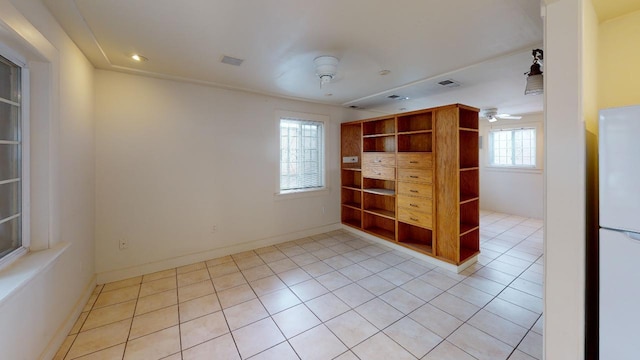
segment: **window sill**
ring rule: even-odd
[[[301,190],[281,192],[275,193],[274,196],[277,201],[285,200],[302,198],[323,196],[329,193],[330,189],[326,187],[322,188],[307,190]]]
[[[17,293],[40,274],[50,268],[50,267],[61,254],[63,254],[70,245],[70,243],[61,243],[49,249],[29,253],[16,260],[14,263],[0,271],[0,305]]]
[[[517,167],[510,167],[490,166],[485,166],[484,169],[491,172],[497,172],[518,173],[541,174],[542,174],[543,170],[544,169],[539,168]]]

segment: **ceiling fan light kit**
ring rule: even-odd
[[[320,86],[322,89],[322,85],[329,83],[335,77],[337,70],[337,66],[339,61],[336,57],[328,55],[323,55],[315,58],[314,63],[316,67],[316,74],[320,80]]]
[[[489,109],[484,109],[481,113],[481,117],[486,118],[490,123],[495,122],[499,119],[516,120],[518,120],[522,118],[522,116],[516,116],[504,113],[500,114],[498,112],[497,108],[487,108]]]
[[[533,62],[528,73],[524,73],[527,75],[527,79],[525,91],[525,95],[539,95],[543,93],[543,73],[541,69],[543,57],[543,50],[539,49],[532,50]]]

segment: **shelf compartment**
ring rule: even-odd
[[[433,113],[429,111],[430,112],[426,112],[401,116],[398,117],[398,132],[410,132],[428,130],[432,130],[433,118]]]
[[[426,133],[402,134],[398,134],[397,146],[399,152],[432,152],[432,132]]]
[[[478,130],[478,124],[479,122],[478,113],[479,112],[463,108],[459,108],[459,128],[465,128]]]
[[[461,235],[478,228],[479,226],[479,200],[473,200],[460,205],[460,233]]]
[[[363,180],[363,190],[366,192],[370,192],[388,196],[395,196],[395,185],[396,187],[395,181],[389,180],[384,180],[368,178],[364,177]]]
[[[368,232],[386,239],[388,240],[395,241],[395,220],[387,218],[374,214],[365,212],[363,218],[363,229]]]
[[[433,233],[431,230],[415,226],[407,223],[399,222],[398,225],[398,240],[401,244],[427,254],[433,255],[432,240],[433,242]]]
[[[342,186],[354,188],[358,188],[358,189],[362,187],[362,176],[361,171],[347,170],[343,169],[341,172],[342,182]]]
[[[460,173],[460,203],[466,202],[472,199],[479,197],[479,169],[472,169],[474,170],[462,171]]]
[[[358,190],[354,190],[346,188],[342,188],[341,193],[342,197],[341,202],[343,204],[354,208],[361,209],[362,207],[362,192]]]
[[[368,212],[372,212],[393,219],[395,218],[395,198],[392,196],[386,196],[371,192],[365,192],[363,195],[363,209]]]
[[[386,135],[384,136],[369,137],[363,138],[363,148],[364,152],[385,152],[394,153],[396,150],[396,135]]]
[[[476,229],[460,237],[460,263],[464,262],[464,261],[480,252],[479,241],[479,229]]]
[[[348,206],[342,206],[341,208],[342,212],[341,217],[342,223],[358,228],[362,228],[362,211],[352,208]]]
[[[474,132],[470,131],[460,130],[459,133],[460,138],[459,141],[459,163],[461,169],[468,168],[477,168],[479,165],[478,142],[478,132]]]
[[[362,125],[363,136],[377,135],[388,134],[395,134],[395,118],[392,117],[390,118],[368,121],[363,122]]]

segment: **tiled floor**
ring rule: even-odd
[[[478,263],[460,274],[448,272],[405,254],[357,237],[345,231],[338,231],[112,283],[97,287],[73,329],[57,354],[56,359],[291,359],[542,359],[542,221],[488,212],[481,212],[481,254]]]

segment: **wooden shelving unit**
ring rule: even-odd
[[[342,157],[358,157],[358,162],[342,163],[342,219],[343,223],[401,245],[459,266],[479,252],[479,174],[478,151],[478,109],[462,105],[452,105],[341,124]]]

